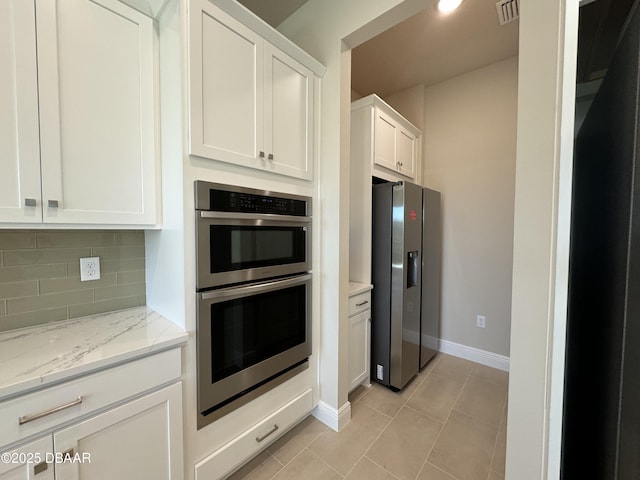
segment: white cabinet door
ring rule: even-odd
[[[312,178],[314,79],[313,72],[272,45],[250,29],[206,0],[194,0],[191,5],[189,35],[189,154],[307,180]]]
[[[264,142],[267,159],[266,168],[280,174],[306,179],[312,179],[312,137],[313,85],[314,77],[311,71],[275,47],[265,42],[265,129]]]
[[[349,317],[349,392],[363,382],[368,381],[370,369],[370,333],[371,329],[370,324],[370,309]]]
[[[411,178],[415,178],[415,171],[417,152],[417,144],[415,135],[407,130],[400,127],[397,130],[397,155],[398,169],[400,173]]]
[[[2,462],[0,460],[0,480],[54,480],[54,465],[46,462],[52,456],[53,446],[51,434],[47,436],[31,442],[21,447],[8,452],[3,452]],[[4,457],[8,455],[8,459]]]
[[[205,0],[191,2],[189,57],[190,91],[190,154],[254,167],[258,167],[266,160],[258,158],[258,151],[263,150],[263,120],[264,116],[263,79],[264,40],[252,31]]]
[[[116,0],[36,0],[36,17],[38,48],[38,88],[39,94],[43,213],[45,223],[156,224],[156,201],[155,74],[154,21]]]
[[[38,124],[35,11],[33,2],[22,0],[2,0],[0,4],[0,91],[0,222],[41,222],[40,163]]]
[[[129,479],[144,480],[181,479],[183,475],[182,466],[182,440],[181,383],[177,383],[60,431],[54,432],[54,446],[56,454],[68,452],[73,462],[57,463],[56,468],[56,478],[67,480],[100,480]]]
[[[394,120],[383,112],[376,108],[374,112],[375,117],[374,122],[374,163],[383,167],[393,170],[397,170],[397,149],[396,145],[398,125]]]

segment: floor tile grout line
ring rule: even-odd
[[[500,419],[497,424],[491,423],[483,419],[479,418],[472,414],[463,410],[455,408],[455,404],[453,409],[473,419],[486,426],[493,428],[497,428],[499,429],[502,423],[502,418],[504,410],[507,404],[508,398],[508,391],[504,401],[501,414],[500,415]],[[489,383],[492,385],[496,385],[493,383],[484,381],[485,383]],[[467,381],[469,380],[472,374],[469,374]],[[463,389],[468,384],[466,380]],[[459,400],[457,398],[455,403]]]
[[[268,479],[271,480],[296,458],[306,449],[313,453],[308,447],[318,438],[325,432],[320,432],[309,442],[295,455],[286,463],[280,462],[274,454],[269,450],[269,446],[264,450],[279,464],[281,465],[281,468]]]
[[[446,426],[446,425],[450,418],[455,406],[459,399],[470,377],[471,373],[468,373],[465,381],[456,398],[452,403],[452,406],[450,410],[446,420],[442,424],[442,426],[428,453],[427,454],[424,461],[415,478],[416,479],[419,477],[426,464],[429,463],[428,460],[433,450]],[[455,478],[454,475],[440,468],[440,469],[444,471]]]
[[[305,450],[303,449],[307,448],[325,432],[318,432],[308,443],[304,444],[300,451]],[[277,459],[274,455],[278,452],[273,452],[269,451],[269,453]],[[291,430],[290,430],[283,435],[280,439],[293,430],[292,428]],[[284,466],[291,462],[291,460],[285,464],[281,463],[283,462],[277,461],[280,463]],[[269,449],[271,445],[275,444],[278,440],[277,440],[269,446],[268,445],[267,450]],[[292,437],[292,440],[296,436],[303,432],[299,432],[297,434]],[[290,440],[285,443],[285,444],[289,442],[291,439]]]
[[[368,457],[364,456],[358,461],[358,463],[365,459],[370,462],[374,464],[385,472],[387,473],[396,479],[400,480],[400,477],[399,477],[382,466],[375,461]],[[354,466],[349,473],[354,469],[355,469],[355,466]]]
[[[466,378],[464,382],[460,382],[454,379],[448,378],[447,376],[440,374],[436,372],[430,372],[429,375],[433,374],[435,376],[439,378],[444,379],[450,382],[455,383],[459,385],[465,385],[467,381],[467,379]],[[468,374],[469,377],[472,374]]]
[[[374,411],[386,417],[391,421],[396,416],[391,416],[388,414],[370,405],[365,404],[365,406]]]
[[[363,453],[354,464],[350,470],[348,471],[347,475],[351,473],[351,472],[355,467],[365,456],[368,460],[373,461],[368,457],[366,457],[367,454],[378,440],[389,427],[393,421],[408,401],[408,397],[407,399],[403,399],[402,403],[394,415],[390,417],[382,412],[378,411],[378,410],[367,405],[366,406],[384,415],[390,419],[389,421],[372,442],[368,446]],[[389,471],[387,470],[380,466],[385,472]],[[414,394],[412,393],[409,398]]]
[[[283,467],[286,465],[284,464],[280,461],[278,459],[273,453],[268,450],[268,446],[266,450],[265,450],[270,456],[272,458],[279,464]]]
[[[428,419],[442,424],[446,423],[448,417],[447,415],[447,419],[443,420],[442,419],[438,419],[426,413],[420,411],[408,405],[404,406],[410,410],[419,415]]]
[[[341,478],[345,478],[348,474],[350,471],[345,476],[333,467],[327,462],[318,455],[313,452],[312,450],[307,447],[305,447],[300,453],[299,455],[306,450],[312,455],[319,460],[338,475]]]
[[[453,473],[448,472],[440,467],[428,461],[428,458],[423,465],[423,469],[426,464],[432,465],[431,466],[434,468],[444,473],[449,476],[453,479],[455,480],[459,480],[459,478],[452,474]]]

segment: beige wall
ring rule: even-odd
[[[516,142],[517,88],[517,56],[425,88],[424,94],[423,185],[442,192],[443,227],[442,314],[441,334],[443,339],[508,357],[511,317],[511,291]],[[486,316],[486,329],[476,327],[477,314]]]
[[[418,85],[396,93],[384,97],[385,101],[420,130],[424,132],[424,114],[425,100],[424,96],[425,90],[424,85]]]
[[[145,258],[144,231],[106,231],[0,230],[0,331],[13,329],[126,308],[145,305]],[[79,258],[98,256],[101,262],[101,279],[85,282],[80,281]]]

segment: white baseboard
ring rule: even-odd
[[[439,350],[440,352],[482,364],[487,366],[509,372],[509,357],[501,355],[456,343],[441,339],[439,340]]]
[[[318,405],[312,410],[311,414],[316,418],[337,432],[341,430],[351,419],[351,406],[350,402],[347,402],[338,410],[334,408],[322,401],[320,401]]]

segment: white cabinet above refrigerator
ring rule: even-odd
[[[389,181],[393,181],[410,179],[416,181],[417,167],[420,157],[420,151],[421,131],[374,93],[352,103],[351,112],[351,156],[365,157],[371,162],[373,175]]]

